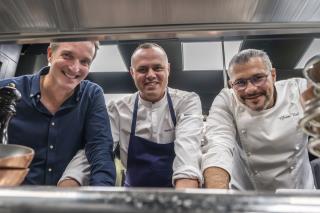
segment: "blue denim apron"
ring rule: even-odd
[[[132,121],[130,138],[128,150],[127,165],[127,169],[125,182],[125,186],[136,187],[172,187],[172,177],[173,171],[172,167],[175,156],[174,147],[174,142],[163,144],[159,144],[142,138],[135,135],[136,123],[138,107],[139,95],[138,93],[135,101]],[[167,97],[170,113],[174,126],[176,126],[176,119],[171,98],[167,90]]]

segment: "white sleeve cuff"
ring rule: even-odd
[[[64,180],[69,179],[73,179],[77,181],[81,186],[84,186],[89,185],[90,173],[90,166],[86,157],[85,152],[84,150],[79,150],[75,156],[68,165],[58,183],[59,183]]]
[[[173,187],[175,182],[175,181],[179,179],[191,179],[198,180],[200,186],[203,185],[203,177],[201,171],[191,166],[183,166],[174,171],[172,179]]]

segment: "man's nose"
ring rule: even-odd
[[[78,72],[80,69],[80,62],[78,60],[74,60],[69,66],[69,69],[73,71],[74,72]]]
[[[147,74],[146,78],[147,77],[148,78],[152,78],[156,76],[155,73],[155,71],[151,68],[149,68]]]
[[[246,92],[248,92],[256,90],[258,88],[249,80],[247,80]]]

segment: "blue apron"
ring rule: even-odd
[[[172,167],[175,156],[174,147],[174,142],[163,144],[158,144],[135,135],[136,123],[138,107],[139,95],[138,93],[135,101],[132,120],[130,137],[128,149],[127,165],[127,169],[125,182],[125,186],[136,187],[172,187],[172,177],[173,171]],[[171,98],[167,90],[167,97],[170,113],[174,126],[176,126],[176,119]]]

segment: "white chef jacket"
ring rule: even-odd
[[[173,184],[176,179],[186,178],[197,179],[201,185],[203,181],[200,167],[202,154],[200,149],[203,126],[202,109],[200,99],[196,93],[183,91],[176,89],[169,88],[169,92],[173,105],[176,117],[176,127],[174,127],[170,113],[166,93],[160,101],[152,103],[139,98],[136,126],[136,136],[158,143],[166,143],[174,141],[175,158],[173,164]],[[135,98],[138,92],[116,101],[113,101],[108,104],[108,110],[111,126],[112,134],[114,142],[114,147],[120,142],[120,158],[123,165],[126,169],[127,161],[127,157],[133,112]],[[67,178],[73,178],[82,184],[88,178],[84,176],[84,170],[88,176],[88,165],[83,151],[78,154],[68,166],[65,172],[60,180]]]
[[[203,150],[202,170],[213,166],[223,168],[231,174],[231,188],[242,190],[274,190],[282,188],[303,189],[313,189],[314,185],[313,176],[308,156],[307,146],[308,138],[301,130],[298,126],[299,119],[303,116],[303,111],[299,99],[300,95],[307,87],[307,81],[304,79],[295,78],[276,82],[275,86],[277,94],[275,104],[272,108],[261,111],[253,111],[238,100],[232,89],[223,89],[215,99],[213,103],[208,117]]]

